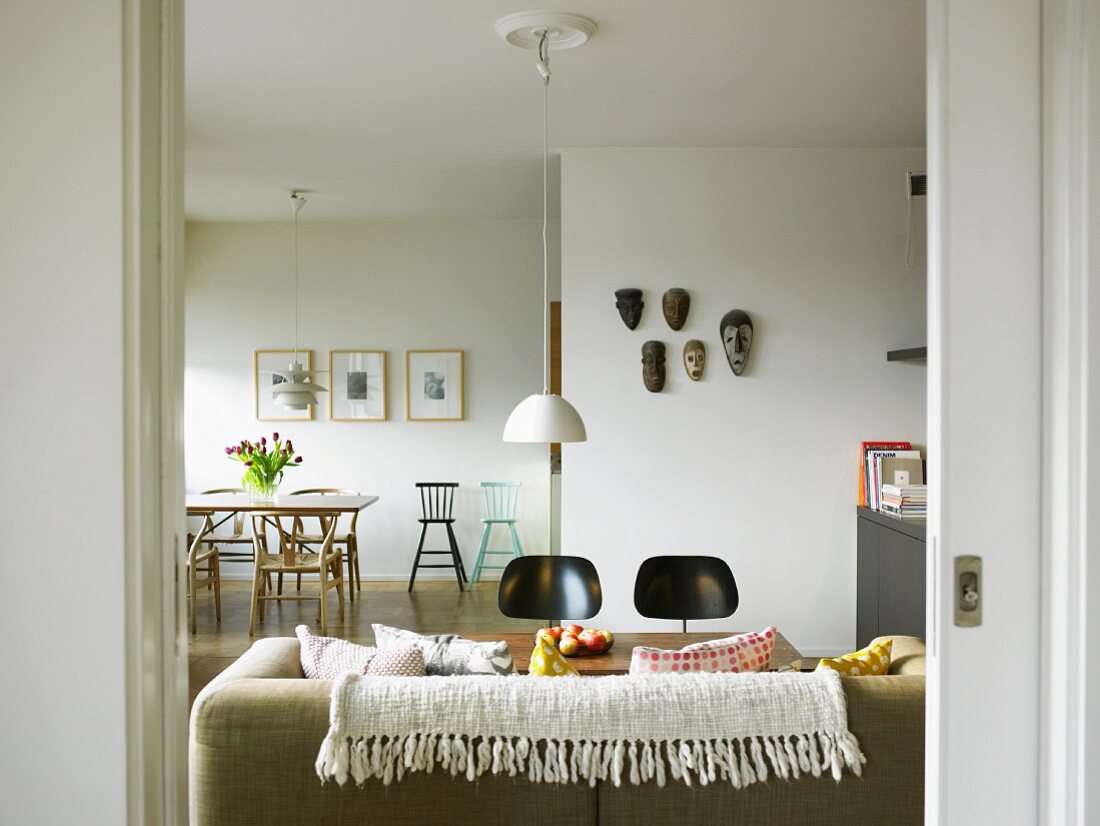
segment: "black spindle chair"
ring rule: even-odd
[[[459,485],[453,482],[423,482],[415,484],[420,494],[422,510],[422,516],[418,521],[423,525],[407,591],[412,591],[418,569],[423,568],[449,568],[453,567],[460,591],[464,591],[467,578],[458,544],[452,527],[455,521],[453,514],[454,493]],[[428,528],[432,524],[442,524],[446,530],[449,550],[425,550],[424,546]],[[447,555],[451,557],[451,564],[420,564],[422,555]]]

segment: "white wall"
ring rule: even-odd
[[[359,222],[314,222],[300,221],[300,345],[314,350],[315,366],[326,369],[330,348],[388,349],[389,421],[382,423],[329,422],[326,400],[310,423],[259,423],[253,419],[252,350],[290,345],[292,233],[290,223],[189,223],[187,229],[186,455],[188,492],[239,484],[240,466],[224,457],[223,446],[276,430],[292,438],[305,459],[302,469],[287,473],[284,490],[317,486],[353,488],[382,497],[359,522],[364,577],[408,578],[419,534],[416,481],[459,481],[463,486],[456,499],[458,542],[470,567],[480,538],[481,481],[522,481],[518,530],[528,553],[547,552],[548,464],[546,446],[502,443],[500,434],[509,412],[524,396],[541,389],[541,247],[539,222],[527,220],[423,220]],[[459,424],[404,421],[404,352],[416,348],[465,349],[466,366],[466,421]],[[421,572],[422,577],[449,575],[442,570]],[[503,546],[503,531],[496,531],[493,544]],[[446,547],[441,534],[428,547]]]
[[[0,8],[0,110],[0,177],[10,197],[0,198],[0,344],[7,355],[0,368],[0,450],[6,470],[0,475],[0,500],[5,524],[25,527],[0,541],[0,622],[8,632],[0,714],[0,821],[13,824],[126,823],[125,640],[123,541],[123,54],[122,3],[100,0],[44,4],[15,0]]]
[[[861,439],[925,439],[925,367],[885,362],[886,350],[925,343],[924,253],[912,271],[905,266],[906,230],[905,170],[924,168],[922,150],[576,149],[563,152],[562,232],[564,393],[585,418],[590,441],[564,447],[563,553],[589,556],[602,574],[605,608],[595,622],[618,630],[671,629],[674,623],[640,619],[633,607],[633,578],[643,558],[665,553],[718,555],[732,564],[742,601],[734,619],[695,624],[695,628],[750,628],[774,624],[803,652],[838,651],[855,643],[857,453]],[[755,335],[746,372],[735,378],[726,362],[717,329],[721,316],[738,307],[753,318]],[[649,394],[641,382],[640,348],[648,338],[667,343],[668,379],[663,394]],[[690,290],[693,307],[684,330],[673,333],[661,315],[660,295],[674,285]],[[628,331],[614,307],[614,289],[642,287],[647,307],[638,330]],[[691,337],[706,341],[708,362],[702,382],[690,383],[681,364],[682,346]]]

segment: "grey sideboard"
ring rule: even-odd
[[[857,645],[864,648],[874,637],[889,635],[925,636],[926,552],[925,523],[903,521],[863,507],[857,507]]]

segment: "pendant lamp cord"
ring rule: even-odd
[[[539,58],[546,70],[543,74],[543,217],[542,227],[543,259],[543,357],[544,396],[550,393],[549,372],[550,353],[549,330],[549,321],[550,311],[548,273],[549,268],[548,249],[548,167],[549,145],[549,54],[548,31],[543,31],[539,44]]]
[[[299,208],[297,191],[292,196],[294,211],[294,268],[293,291],[293,324],[294,362],[298,363],[298,269],[299,265],[298,242],[298,216]]]

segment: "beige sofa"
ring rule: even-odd
[[[275,824],[376,824],[388,826],[432,826],[436,824],[540,824],[682,826],[689,824],[816,825],[923,824],[924,646],[920,639],[896,637],[895,656],[889,677],[844,678],[850,726],[868,760],[861,778],[847,776],[838,784],[830,778],[775,779],[739,791],[724,784],[688,788],[680,784],[631,786],[531,784],[526,779],[486,776],[475,783],[440,773],[411,775],[387,788],[372,780],[360,788],[321,784],[313,769],[318,750],[328,728],[330,682],[304,679],[300,665],[298,640],[286,638],[263,639],[201,692],[193,706],[190,731],[190,821],[197,826],[271,826]]]

